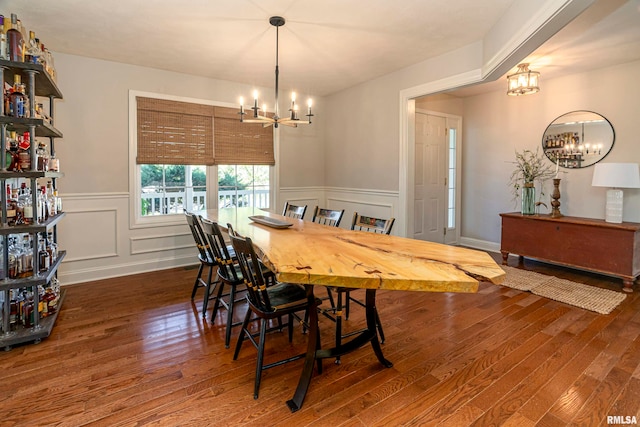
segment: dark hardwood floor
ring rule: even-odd
[[[19,346],[0,354],[0,426],[35,426],[126,425],[193,426],[229,425],[338,426],[440,425],[581,426],[607,425],[607,416],[635,416],[640,418],[640,298],[633,292],[611,315],[601,315],[508,288],[482,282],[478,294],[425,293],[379,291],[378,307],[387,339],[382,351],[395,364],[390,370],[380,366],[369,346],[343,357],[340,366],[325,360],[323,374],[314,376],[302,410],[292,414],[284,404],[293,394],[302,365],[302,360],[265,371],[258,401],[252,398],[256,351],[246,342],[237,361],[232,360],[236,331],[231,349],[224,348],[224,309],[213,325],[200,317],[201,292],[193,305],[189,298],[196,270],[180,268],[65,287],[66,299],[52,335],[38,344]],[[619,280],[525,260],[525,268],[593,285],[620,290]],[[307,339],[298,326],[291,346],[285,332],[269,334],[265,362],[304,351]],[[332,343],[333,323],[320,317],[323,344]],[[355,328],[363,319],[363,310],[355,306],[347,325]]]

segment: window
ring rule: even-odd
[[[456,149],[457,129],[453,127],[448,129],[449,142],[448,145],[448,167],[447,190],[447,228],[451,229],[456,227],[456,207],[455,203],[456,199],[456,162],[457,156]]]
[[[274,167],[274,137],[272,128],[264,128],[259,124],[241,124],[237,118],[237,107],[222,106],[210,101],[131,91],[129,95],[130,175],[130,224],[132,228],[159,225],[167,225],[184,223],[183,212],[226,206],[252,206],[268,208],[270,204],[270,184]]]
[[[140,168],[141,196],[141,216],[176,214],[181,214],[185,210],[190,211],[206,209],[206,167],[189,165],[160,165],[142,164]]]
[[[250,207],[269,208],[269,166],[259,165],[218,165],[218,208],[233,207]]]

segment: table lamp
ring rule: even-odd
[[[611,187],[607,192],[605,217],[605,221],[611,223],[621,223],[623,214],[623,190],[620,188],[640,188],[640,169],[638,163],[599,163],[595,165],[592,182],[592,186],[603,187]]]

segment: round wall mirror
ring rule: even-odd
[[[573,111],[559,117],[549,124],[543,135],[542,144],[545,155],[554,163],[558,163],[560,167],[569,168],[579,168],[591,166],[604,158],[612,149],[615,139],[615,132],[610,122],[604,117],[596,113],[588,111]]]

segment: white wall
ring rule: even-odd
[[[189,264],[195,262],[193,241],[186,225],[130,229],[129,224],[129,188],[128,91],[134,90],[231,103],[237,103],[240,96],[252,93],[253,87],[232,82],[215,80],[118,63],[56,53],[56,63],[59,79],[58,84],[65,98],[56,102],[55,126],[63,132],[64,138],[55,143],[65,177],[58,182],[67,217],[59,225],[60,248],[68,251],[60,270],[60,280],[65,284]],[[280,175],[278,179],[280,185],[311,186],[324,186],[323,110],[324,102],[314,97],[318,119],[308,128],[278,130],[280,152],[276,153]],[[261,93],[272,93],[267,89],[261,89]]]
[[[500,242],[500,220],[498,213],[519,210],[511,199],[511,193],[507,183],[513,169],[514,151],[541,147],[542,136],[548,124],[562,114],[576,110],[594,111],[606,117],[613,125],[616,139],[613,148],[603,162],[629,162],[640,163],[640,149],[638,144],[640,100],[640,86],[632,84],[640,73],[640,61],[550,80],[541,79],[541,92],[530,96],[508,97],[502,90],[464,99],[463,144],[463,166],[462,235],[467,238],[496,243]],[[604,219],[605,188],[592,187],[591,182],[594,166],[561,173],[561,211],[564,215]],[[623,220],[640,223],[640,189],[625,189]],[[548,182],[546,195],[543,199],[549,207],[551,184]]]

